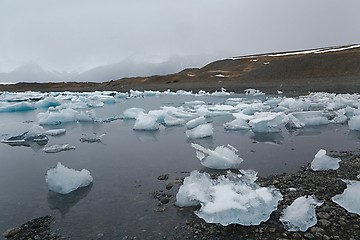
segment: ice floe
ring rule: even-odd
[[[134,125],[133,130],[144,130],[151,131],[158,130],[160,126],[158,122],[157,123],[158,118],[157,117],[150,114],[148,114],[140,112],[138,115]]]
[[[213,150],[202,147],[201,145],[192,143],[192,147],[197,150],[196,153],[197,153],[197,157],[200,161],[202,165],[209,168],[218,169],[238,169],[243,159],[239,157],[236,153],[238,150],[230,145],[226,146],[219,146],[217,147]]]
[[[315,171],[328,170],[335,170],[339,168],[339,162],[342,160],[339,158],[333,158],[327,155],[326,154],[326,150],[322,149],[320,150],[319,150],[315,156],[315,157],[311,163],[311,169]]]
[[[54,125],[69,122],[89,122],[96,121],[96,119],[95,112],[90,110],[83,112],[85,111],[77,111],[73,109],[62,109],[64,110],[54,111],[49,111],[42,113],[38,113],[37,118],[40,125]]]
[[[200,116],[200,117],[193,119],[187,122],[186,125],[187,128],[190,129],[194,128],[202,124],[206,124],[207,122],[206,118],[204,116]]]
[[[46,174],[46,181],[48,185],[49,190],[62,194],[67,194],[81,187],[85,187],[89,185],[93,180],[93,179],[88,170],[84,169],[80,171],[66,167],[59,162],[56,167],[48,170]]]
[[[212,179],[208,173],[201,173],[198,171],[192,171],[189,177],[186,177],[176,196],[176,205],[181,207],[201,205],[201,208],[194,213],[198,216],[203,219],[208,223],[218,223],[224,226],[231,224],[239,224],[247,226],[252,225],[257,225],[269,219],[272,212],[277,209],[278,203],[282,198],[281,193],[276,189],[271,187],[267,188],[258,186],[254,181],[257,179],[255,171],[242,171],[238,175],[229,171],[226,175],[221,175],[216,179]]]
[[[303,196],[296,199],[294,201],[291,205],[284,209],[282,215],[280,219],[284,226],[287,231],[300,231],[304,232],[310,227],[314,226],[317,223],[316,212],[315,208],[322,205],[324,203],[318,200],[314,195],[310,196]]]
[[[360,181],[350,180],[342,180],[346,183],[347,187],[342,194],[334,195],[336,196],[332,197],[332,201],[336,203],[347,210],[348,212],[355,213],[359,215],[360,215],[360,203],[359,199],[360,193]]]
[[[61,135],[66,133],[66,129],[51,129],[44,132],[45,135],[53,136],[56,136]]]
[[[203,124],[199,125],[196,127],[192,129],[190,129],[186,131],[186,136],[191,139],[203,138],[207,137],[211,137],[213,134],[213,125],[210,123],[206,123],[208,124]]]
[[[123,114],[123,118],[126,119],[136,119],[140,113],[144,113],[145,111],[144,109],[140,108],[133,107],[133,108],[126,109]]]
[[[77,148],[74,146],[69,145],[71,144],[55,144],[53,145],[44,147],[43,150],[44,152],[49,153],[57,153],[63,151],[73,150]]]
[[[12,146],[27,146],[31,143],[36,143],[39,145],[46,145],[48,142],[48,137],[44,134],[45,130],[41,127],[36,125],[34,125],[27,131],[20,135],[10,137],[2,140],[1,142],[4,143],[8,144]]]
[[[253,119],[249,121],[249,125],[251,128],[253,132],[269,133],[276,132],[280,132],[281,130],[281,126],[287,124],[288,120],[287,116],[283,113],[262,112],[254,114],[254,119]]]
[[[93,137],[84,137],[80,138],[80,142],[94,143],[99,142],[97,143],[101,142],[103,136],[107,135],[105,134],[101,134],[101,135]]]

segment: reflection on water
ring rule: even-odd
[[[257,142],[265,143],[269,143],[282,144],[284,139],[282,132],[276,132],[274,133],[254,133],[251,135],[250,136],[251,139]]]
[[[66,213],[68,213],[70,209],[71,208],[77,204],[80,200],[86,197],[91,190],[93,185],[93,183],[91,183],[91,184],[85,187],[79,188],[76,190],[68,194],[60,194],[49,190],[47,194],[47,200],[49,208],[53,210],[58,210],[61,214],[62,217],[65,217]]]
[[[135,130],[133,131],[137,139],[141,142],[158,142],[157,135],[159,134],[158,131],[139,131]]]

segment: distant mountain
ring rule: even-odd
[[[55,72],[51,72],[44,69],[38,64],[34,62],[30,62],[26,64],[21,66],[10,72],[6,73],[0,73],[0,83],[3,82],[9,83],[24,82],[50,82],[48,81],[57,82],[64,81],[64,78],[68,78],[67,74],[63,74]]]
[[[212,62],[200,68],[192,68],[186,69],[190,64],[183,61],[181,57],[158,64],[148,64],[126,61],[93,69],[74,77],[83,81],[88,81],[93,78],[100,79],[104,76],[105,81],[86,83],[82,82],[62,83],[50,83],[36,84],[26,83],[10,85],[0,85],[0,91],[22,91],[26,90],[47,91],[79,91],[114,90],[124,92],[131,89],[142,90],[186,90],[197,91],[201,90],[213,91],[225,88],[229,91],[242,92],[248,88],[255,88],[267,93],[277,94],[278,89],[289,95],[307,94],[320,91],[340,93],[358,93],[360,88],[360,44],[352,45],[288,52],[263,54],[228,58]],[[30,74],[40,79],[40,75],[50,74],[37,66],[31,66],[22,71],[18,69],[17,73]],[[129,77],[121,77],[134,75],[134,71],[149,76]],[[163,75],[168,71],[175,73]],[[154,74],[148,73],[152,71],[157,72]],[[182,70],[177,72],[176,68]],[[118,70],[121,74],[117,74]]]
[[[81,73],[71,72],[73,73],[50,71],[46,70],[38,64],[34,62],[30,62],[24,65],[19,67],[12,71],[7,73],[0,73],[0,83],[33,82],[43,83],[48,82],[102,82],[127,77],[141,77],[153,75],[163,75],[181,71],[182,70],[189,67],[199,67],[208,62],[211,57],[207,56],[188,56],[186,57],[174,55],[165,61],[157,63],[153,63],[128,59],[111,64],[96,67]]]

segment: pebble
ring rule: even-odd
[[[321,219],[319,220],[318,221],[319,225],[326,228],[327,226],[328,228],[331,224],[331,222],[325,219]]]
[[[11,228],[7,230],[3,233],[3,235],[5,238],[9,238],[14,236],[20,232],[22,230],[18,227],[14,227],[16,228]]]

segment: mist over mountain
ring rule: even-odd
[[[153,63],[136,59],[132,59],[128,58],[118,62],[106,65],[99,66],[83,72],[68,72],[50,71],[44,68],[39,64],[33,61],[19,67],[10,72],[4,73],[0,73],[0,83],[34,82],[42,83],[47,82],[100,82],[127,77],[140,77],[156,75],[163,75],[178,72],[186,68],[200,67],[208,63],[212,60],[217,58],[214,56],[207,56],[203,55],[195,56],[182,56],[174,55],[165,61]]]

